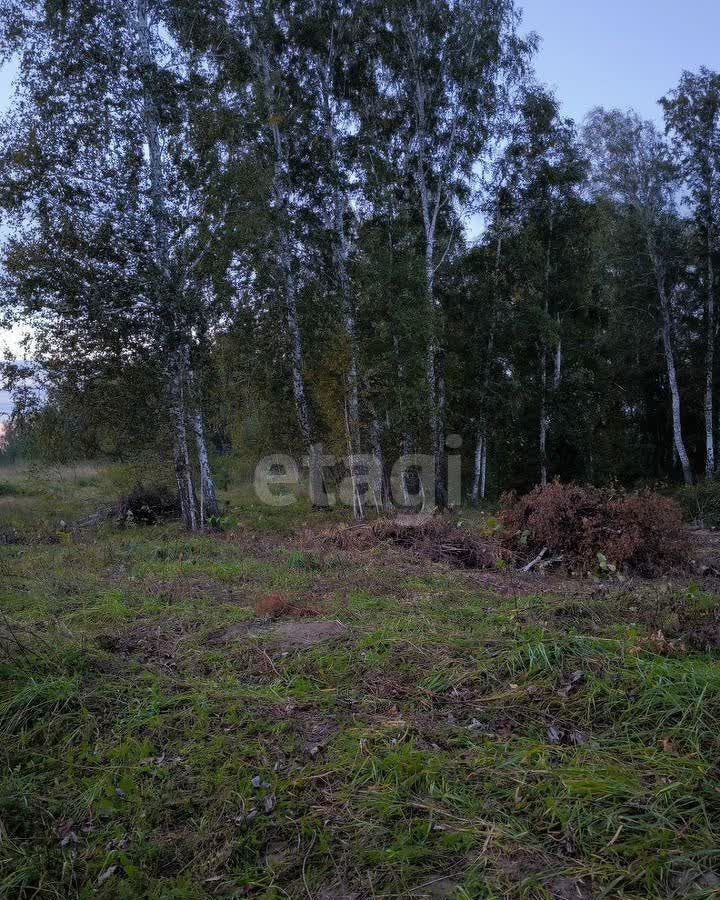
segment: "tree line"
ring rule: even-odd
[[[346,457],[357,516],[368,501],[359,454],[371,454],[380,473],[372,501],[388,506],[387,471],[398,454],[425,453],[434,458],[437,503],[446,503],[447,448],[461,443],[472,499],[560,477],[597,483],[712,478],[720,471],[716,303],[720,172],[720,75],[705,68],[685,73],[661,101],[665,129],[630,112],[596,108],[580,126],[562,116],[557,100],[533,75],[537,38],[523,33],[520,9],[510,0],[39,0],[0,0],[0,57],[19,65],[15,98],[0,126],[0,208],[6,230],[0,275],[0,308],[5,321],[32,322],[33,358],[44,373],[46,398],[23,389],[23,364],[6,362],[3,377],[17,392],[12,437],[55,454],[121,456],[156,446],[172,454],[184,522],[192,530],[219,512],[212,463],[222,452],[297,450],[307,457],[311,497],[323,496],[323,453]]]

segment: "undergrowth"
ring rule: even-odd
[[[688,627],[717,613],[717,596],[693,584],[621,583],[598,592],[587,582],[536,594],[514,590],[511,572],[473,572],[386,544],[363,550],[307,546],[312,513],[296,513],[271,530],[235,499],[241,525],[235,533],[187,537],[172,523],[144,529],[107,527],[71,535],[67,541],[0,546],[0,897],[201,898],[207,897],[328,898],[699,898],[716,896],[720,880],[720,668],[716,650],[700,651],[685,638]],[[342,622],[334,638],[300,646],[293,640],[314,625]],[[660,630],[675,642],[671,650],[650,639]],[[46,497],[29,496],[42,516]]]

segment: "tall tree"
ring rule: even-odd
[[[21,89],[3,130],[4,207],[18,227],[9,248],[6,302],[17,304],[40,323],[53,321],[53,329],[44,329],[46,350],[61,346],[82,322],[86,339],[105,352],[155,354],[166,362],[167,414],[172,427],[176,476],[184,522],[192,530],[202,525],[195,493],[187,435],[189,415],[196,423],[202,414],[189,388],[193,335],[199,312],[199,295],[191,288],[187,214],[193,204],[183,185],[178,157],[182,158],[186,111],[182,67],[159,26],[169,31],[161,10],[143,0],[97,0],[46,6],[40,2],[20,4],[5,0],[4,48],[9,54],[21,50]],[[194,428],[203,485],[201,507],[209,516],[218,510],[202,429]],[[33,253],[36,274],[23,273],[12,261],[24,253]],[[75,287],[68,290],[69,273],[87,271],[90,266],[94,276],[81,275]]]
[[[677,87],[660,101],[664,110],[667,130],[671,133],[693,201],[695,218],[701,237],[701,254],[704,258],[705,364],[704,415],[705,419],[705,475],[710,478],[720,471],[720,460],[717,455],[714,417],[716,319],[716,283],[717,257],[720,250],[718,228],[720,217],[720,74],[703,67],[697,74],[684,72]]]
[[[590,115],[585,132],[585,142],[592,159],[594,188],[621,205],[633,218],[642,235],[656,290],[661,321],[661,334],[671,399],[674,446],[687,484],[692,484],[694,479],[683,431],[683,405],[677,370],[674,313],[674,302],[682,290],[684,271],[677,263],[677,218],[675,208],[677,172],[667,146],[651,122],[642,120],[635,114],[597,109]]]
[[[445,399],[441,303],[437,287],[437,274],[449,257],[461,227],[458,217],[467,201],[475,166],[488,149],[502,95],[502,78],[523,68],[529,47],[516,36],[517,13],[511,0],[469,0],[434,2],[427,0],[405,0],[391,4],[378,2],[376,28],[384,39],[384,54],[378,55],[376,83],[401,148],[401,165],[410,172],[423,229],[426,282],[426,301],[429,329],[426,358],[430,443],[435,459],[435,478],[438,506],[447,502],[444,465]]]
[[[339,302],[339,311],[347,344],[346,405],[347,440],[351,458],[350,467],[353,484],[353,507],[357,517],[362,518],[364,502],[360,484],[361,473],[356,458],[361,451],[361,399],[356,304],[351,282],[352,229],[353,225],[352,184],[356,174],[353,132],[357,125],[356,106],[363,101],[358,90],[365,84],[361,73],[365,64],[364,54],[358,52],[365,36],[363,10],[339,0],[320,3],[313,0],[304,8],[301,4],[296,8],[293,23],[300,61],[307,73],[303,87],[310,107],[310,120],[308,124],[322,150],[316,158],[316,202],[326,205],[328,213],[323,217],[330,236],[334,274],[331,284]],[[370,429],[371,438],[379,426],[376,422]]]

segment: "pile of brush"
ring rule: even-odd
[[[367,550],[385,543],[405,548],[414,555],[439,562],[448,562],[460,567],[470,569],[484,569],[496,567],[501,561],[507,561],[512,555],[498,540],[480,535],[461,528],[449,518],[438,516],[402,516],[395,518],[382,518],[360,526],[351,526],[329,532],[327,539],[342,550]]]
[[[633,494],[618,488],[606,488],[562,483],[557,480],[518,499],[510,494],[502,498],[501,520],[506,545],[534,554],[540,549],[540,555],[548,554],[588,570],[603,565],[613,571],[626,569],[637,574],[652,576],[687,565],[691,548],[680,505],[673,499],[649,490]]]
[[[139,485],[121,499],[115,510],[119,524],[126,526],[131,524],[154,525],[160,522],[178,517],[180,513],[180,508],[178,496],[163,485],[153,485],[149,486]]]

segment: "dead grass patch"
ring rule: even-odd
[[[255,611],[259,617],[277,620],[286,616],[294,618],[311,618],[321,615],[321,611],[317,608],[294,601],[280,594],[272,594],[261,598],[255,605]]]
[[[224,646],[248,638],[260,639],[263,643],[275,650],[286,651],[309,648],[321,643],[346,637],[349,631],[347,626],[338,621],[318,620],[314,621],[300,620],[291,620],[271,623],[255,623],[248,625],[235,625],[209,636],[207,643],[213,646]]]
[[[339,621],[320,621],[286,621],[267,626],[260,625],[252,626],[248,629],[249,634],[260,638],[274,649],[282,651],[309,648],[321,643],[337,640],[348,635],[348,627]]]
[[[166,622],[158,625],[145,623],[137,625],[130,629],[119,633],[101,635],[98,639],[101,646],[110,652],[129,657],[135,657],[145,662],[158,663],[164,666],[173,666],[183,643],[192,637],[194,632],[179,622]]]
[[[148,577],[142,580],[143,591],[147,596],[167,601],[179,602],[196,599],[218,603],[230,603],[242,606],[250,606],[252,601],[242,592],[223,582],[204,575],[183,574],[182,576],[169,580],[159,580],[154,577]],[[122,580],[119,576],[112,581]]]
[[[457,567],[469,569],[490,569],[510,559],[512,554],[496,539],[481,536],[462,529],[446,517],[405,517],[396,519],[382,518],[370,523],[333,529],[325,535],[326,542],[343,550],[367,551],[381,544],[390,544],[403,548],[415,557],[438,562],[448,562]]]

